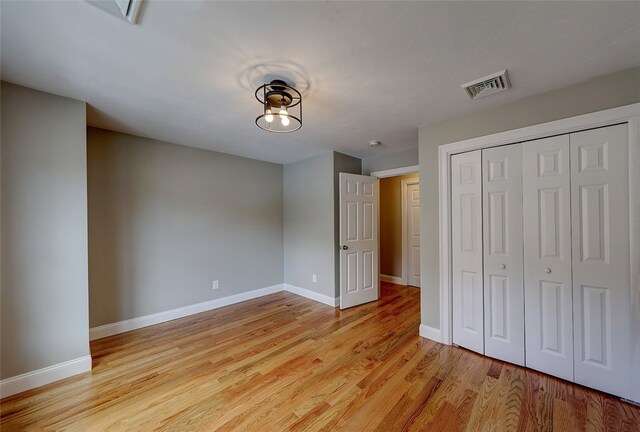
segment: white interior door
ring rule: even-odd
[[[377,300],[379,296],[378,269],[378,207],[377,179],[373,177],[343,173],[339,173],[340,187],[339,192],[340,214],[340,305],[342,309]]]
[[[522,229],[522,166],[521,143],[482,150],[483,204],[484,291],[484,309],[485,355],[524,366],[525,358],[524,336],[523,244]]]
[[[564,135],[523,143],[522,148],[523,172],[523,204],[524,254],[526,351],[526,366],[568,380],[574,380],[573,361],[571,250],[569,135]]]
[[[407,233],[407,263],[407,284],[416,287],[420,287],[420,188],[418,183],[407,185],[406,197]]]
[[[628,126],[624,124],[571,134],[571,194],[573,238],[573,291],[575,382],[618,395],[630,395],[631,389],[629,377],[632,343],[629,244]]]
[[[482,197],[481,150],[451,156],[451,164],[452,253],[453,323],[453,343],[480,353],[484,354],[483,303]]]

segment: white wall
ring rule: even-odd
[[[1,335],[2,343],[0,376],[4,379],[89,355],[86,159],[86,120],[85,103],[1,82],[1,236]]]
[[[421,315],[422,323],[439,329],[439,291],[438,164],[438,146],[453,142],[593,112],[640,102],[640,66],[597,78],[582,83],[526,98],[510,103],[469,113],[446,121],[421,127],[419,131],[419,152],[421,187],[421,272],[422,276],[421,305]]]

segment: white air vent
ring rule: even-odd
[[[120,10],[124,16],[130,23],[134,25],[138,23],[138,17],[140,14],[140,9],[142,9],[142,0],[116,0],[116,2],[120,8]]]
[[[475,99],[500,92],[508,89],[511,87],[507,69],[495,73],[473,81],[462,85],[461,87],[464,88],[471,99]]]
[[[125,20],[134,25],[138,22],[143,0],[85,0],[90,4],[97,7],[103,11],[120,19]]]
[[[141,8],[143,0],[115,0],[116,4],[123,15],[130,23],[136,25],[138,18]]]

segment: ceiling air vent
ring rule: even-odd
[[[140,11],[142,4],[142,0],[115,0],[115,1],[124,17],[132,24],[135,25],[137,22]]]
[[[465,90],[471,99],[475,99],[497,93],[509,89],[511,86],[507,71],[506,69],[462,85]]]
[[[97,7],[103,11],[120,19],[125,20],[134,25],[138,22],[143,0],[85,0],[90,4]]]

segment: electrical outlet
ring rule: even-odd
[[[218,280],[214,280],[212,284],[212,288],[213,290],[217,290],[219,287],[219,282]]]
[[[313,283],[317,283],[317,276],[318,275],[314,274],[312,276],[312,281]]]

